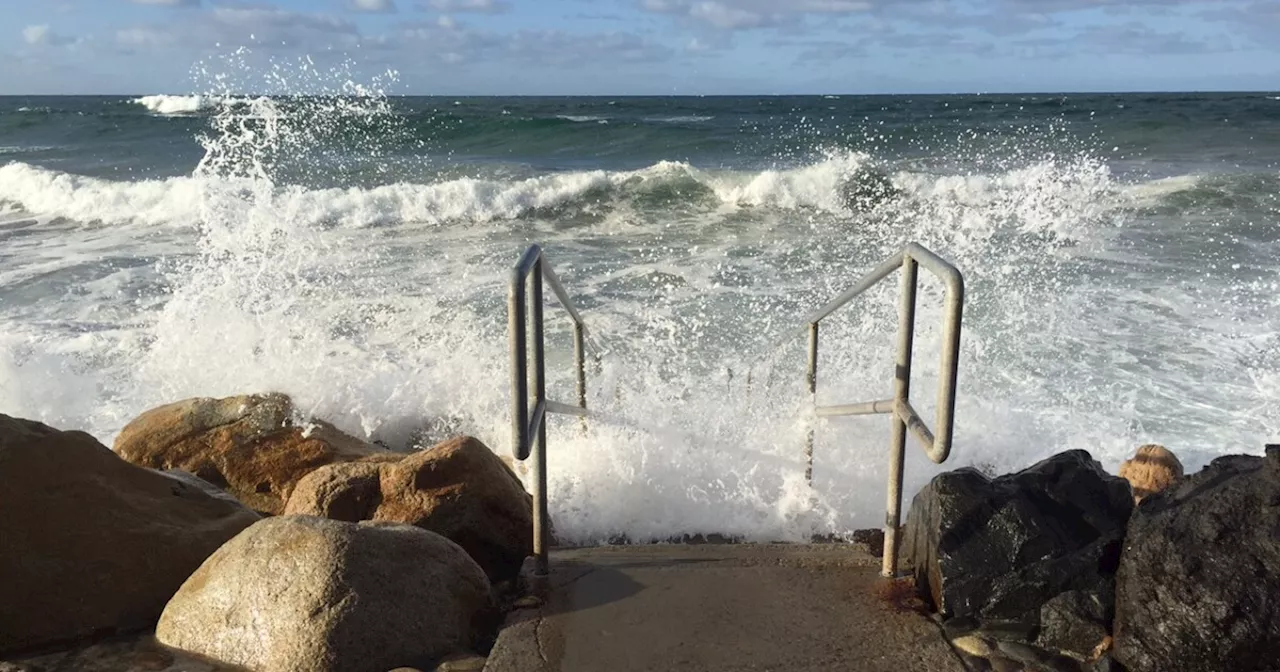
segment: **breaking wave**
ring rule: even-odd
[[[491,222],[547,215],[601,214],[626,209],[715,208],[730,207],[843,214],[868,211],[905,201],[944,203],[949,207],[997,209],[1025,220],[1040,211],[1057,212],[1076,200],[1095,199],[1090,209],[1101,210],[1157,196],[1169,196],[1194,184],[1193,178],[1158,181],[1122,189],[1113,183],[1104,165],[1087,161],[1065,164],[1049,162],[990,175],[940,175],[907,171],[887,172],[865,154],[844,153],[804,167],[754,172],[703,170],[682,162],[661,162],[641,170],[556,173],[514,180],[460,178],[431,183],[397,183],[374,186],[319,189],[260,182],[248,177],[198,176],[136,181],[119,181],[80,176],[18,162],[0,166],[0,201],[33,213],[85,222],[164,224],[187,224],[204,216],[204,197],[211,191],[263,194],[273,207],[289,213],[299,225],[325,225],[357,228],[401,223],[442,224]]]
[[[257,100],[208,108],[203,157],[191,175],[128,182],[36,166],[37,158],[0,165],[0,403],[8,412],[87,430],[109,443],[124,423],[150,407],[188,397],[276,390],[292,394],[302,411],[334,421],[343,430],[408,448],[414,435],[470,434],[505,452],[510,437],[506,332],[506,275],[522,247],[541,242],[588,322],[600,354],[587,374],[592,412],[586,431],[558,417],[549,422],[550,498],[558,535],[568,543],[600,541],[624,533],[634,540],[722,532],[755,540],[802,540],[882,525],[888,423],[885,419],[816,420],[806,411],[803,338],[783,340],[807,315],[907,241],[918,241],[956,263],[967,276],[954,461],[1011,470],[1066,448],[1086,448],[1109,466],[1152,439],[1173,446],[1192,469],[1241,440],[1280,430],[1276,236],[1231,218],[1230,199],[1253,198],[1274,213],[1275,174],[1190,175],[1168,180],[1118,176],[1107,162],[1030,131],[1008,146],[961,142],[910,161],[865,148],[787,152],[788,139],[754,137],[746,161],[660,161],[638,140],[608,150],[627,154],[608,168],[447,165],[437,175],[419,165],[437,156],[394,135],[404,121],[380,95]],[[897,316],[895,286],[880,286],[824,324],[818,388],[820,404],[882,399],[890,392]],[[923,417],[937,379],[939,286],[922,273],[913,389]],[[563,401],[574,384],[567,362],[569,333],[561,312],[548,310],[548,392]],[[938,470],[913,448],[905,488],[910,492]],[[626,124],[602,127],[528,115],[584,136],[611,135]],[[817,429],[813,487],[804,481],[806,429]],[[492,140],[502,156],[530,133],[527,125]],[[564,147],[562,135],[519,150],[544,158]],[[634,113],[634,117],[722,110],[691,105]],[[675,122],[640,130],[704,136]],[[685,156],[678,143],[654,153],[668,159]],[[419,119],[415,134],[439,129]]]
[[[199,113],[221,105],[226,99],[217,96],[197,95],[148,95],[133,100],[130,102],[141,105],[154,114],[169,116],[174,115],[187,115]]]

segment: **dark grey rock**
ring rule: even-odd
[[[1109,654],[1102,656],[1095,661],[1091,663],[1087,670],[1089,672],[1127,672],[1124,667]]]
[[[1107,623],[1113,608],[1114,597],[1112,588],[1108,583],[1101,592],[1079,591],[1067,591],[1052,598],[1042,606],[1040,613],[1040,628],[1036,643],[1043,648],[1071,652],[1084,656],[1089,654],[1108,636]]]
[[[1127,520],[1134,507],[1129,483],[1107,473],[1086,451],[1069,451],[1050,458],[1020,472],[991,479],[971,467],[941,474],[915,497],[907,520],[905,551],[918,585],[945,619],[975,619],[985,626],[999,621],[1028,632],[1028,642],[1041,625],[1044,606],[1065,593],[1072,593],[1049,606],[1049,638],[1077,656],[1088,655],[1101,638],[1081,650],[1088,632],[1105,631],[1111,620],[1110,598]],[[1091,602],[1102,606],[1101,610],[1086,608]]]
[[[1206,469],[1143,501],[1132,518],[1117,578],[1115,658],[1132,672],[1199,672],[1210,670],[1249,672],[1280,669],[1280,447],[1267,447],[1267,457],[1231,456],[1215,459]]]
[[[996,642],[997,653],[1015,661],[1028,669],[1046,672],[1081,672],[1082,668],[1079,662],[1071,658],[1031,645],[1015,642],[1002,642]]]

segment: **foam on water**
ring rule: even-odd
[[[710,121],[716,118],[711,115],[680,115],[678,116],[645,118],[644,121],[662,123],[671,123],[675,124],[684,123],[700,123]]]
[[[549,173],[523,179],[466,178],[321,190],[286,182],[307,152],[368,123],[367,151],[376,153],[386,101],[374,95],[220,107],[203,139],[206,157],[192,176],[132,183],[83,177],[20,163],[0,165],[0,194],[5,328],[0,331],[0,404],[7,412],[88,430],[106,441],[143,409],[186,397],[277,390],[292,394],[302,409],[358,434],[405,446],[412,436],[470,432],[503,452],[509,441],[504,285],[510,265],[528,242],[542,242],[588,320],[601,354],[589,373],[592,419],[583,435],[576,420],[553,418],[550,431],[551,501],[559,536],[577,542],[712,532],[791,540],[881,525],[889,425],[883,417],[816,421],[804,413],[802,317],[907,241],[919,241],[959,265],[968,283],[954,462],[1012,469],[1067,448],[1086,448],[1112,468],[1139,442],[1166,441],[1194,468],[1215,454],[1256,450],[1280,428],[1280,317],[1275,268],[1230,269],[1230,249],[1198,228],[1175,233],[1199,238],[1191,264],[1170,268],[1172,244],[1150,244],[1165,233],[1134,216],[1151,191],[1174,191],[1168,184],[1124,184],[1092,156],[1053,154],[970,173],[881,164],[872,153],[837,151],[801,166],[734,172],[665,161],[640,170]],[[843,404],[889,394],[897,283],[887,283],[824,324],[818,401]],[[915,404],[929,418],[937,372],[940,287],[924,273],[916,343]],[[551,395],[571,399],[567,324],[553,303],[548,306]],[[906,470],[909,491],[938,471],[913,446]],[[803,436],[815,422],[815,485],[804,484]],[[1265,259],[1275,242],[1262,240],[1255,251]]]
[[[199,95],[161,95],[144,96],[130,101],[143,106],[153,113],[160,115],[183,115],[194,114],[223,104],[225,99],[219,97]]]

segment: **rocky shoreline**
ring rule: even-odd
[[[127,425],[110,450],[88,435],[0,415],[0,644],[0,672],[95,670],[313,672],[480,671],[504,613],[522,598],[519,570],[531,550],[531,499],[511,465],[473,437],[458,437],[405,454],[349,436],[321,420],[300,417],[286,395],[270,394],[182,401],[146,412]],[[969,669],[1161,672],[1280,670],[1280,446],[1268,446],[1265,457],[1225,456],[1189,477],[1173,452],[1149,444],[1111,476],[1085,451],[1064,452],[1016,473],[993,477],[968,467],[940,474],[914,497],[903,533],[902,559],[911,574],[883,588],[885,602],[931,613]],[[736,540],[711,533],[682,539],[683,543],[732,543]],[[883,532],[867,531],[851,541],[883,545]]]
[[[463,436],[409,453],[396,453],[345,434],[320,420],[300,419],[287,395],[271,394],[218,399],[191,399],[148,411],[127,425],[110,450],[88,435],[0,415],[0,600],[0,661],[0,672],[70,670],[138,670],[385,671],[399,669],[480,670],[507,604],[516,599],[516,577],[531,548],[531,497],[509,466],[480,441]]]
[[[914,568],[910,580],[931,607],[953,645],[973,670],[1042,670],[1054,672],[1155,672],[1266,671],[1280,669],[1280,446],[1267,446],[1265,456],[1222,456],[1194,475],[1184,476],[1176,456],[1161,446],[1144,446],[1119,470],[1127,479],[1108,474],[1084,450],[1061,453],[1017,473],[991,478],[970,468],[940,474],[914,498],[906,527],[905,560]]]

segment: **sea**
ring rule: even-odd
[[[1280,435],[1280,93],[1238,93],[689,97],[403,97],[340,80],[324,91],[0,98],[0,412],[90,433],[108,445],[129,420],[151,407],[191,397],[279,391],[293,396],[300,413],[401,450],[460,432],[478,437],[500,454],[511,451],[507,294],[513,265],[529,244],[540,244],[589,328],[588,421],[552,416],[548,441],[550,508],[561,538],[582,544],[713,532],[756,540],[799,541],[883,524],[891,426],[888,416],[817,419],[805,383],[805,317],[910,242],[922,244],[960,268],[967,283],[952,458],[935,466],[913,440],[906,461],[906,497],[943,470],[972,465],[996,474],[1019,469],[1063,450],[1084,449],[1112,471],[1142,443],[1163,443],[1193,471],[1220,454],[1260,452]],[[816,402],[843,405],[892,396],[899,286],[895,275],[823,322]],[[921,271],[911,402],[933,424],[939,378],[943,287]],[[546,293],[548,396],[575,402],[570,320],[551,292]],[[805,436],[815,435],[812,484],[805,480]]]

